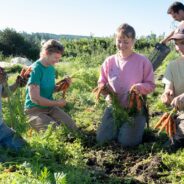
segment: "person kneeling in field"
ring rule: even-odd
[[[117,113],[117,107],[113,106],[113,104],[106,108],[105,112],[103,116],[102,121],[97,131],[97,141],[101,144],[113,139],[118,139],[122,146],[129,147],[135,146],[141,143],[144,131],[146,120],[146,116],[145,116],[142,108],[138,107],[140,112],[136,113],[132,118],[131,122],[127,122],[128,110],[128,95],[131,90],[134,94],[134,100],[136,95],[139,98],[142,95],[146,95],[152,92],[155,89],[153,68],[151,63],[145,56],[138,54],[133,51],[133,47],[135,43],[135,31],[133,27],[127,24],[123,24],[119,26],[116,32],[116,44],[118,51],[117,53],[107,58],[102,65],[101,70],[100,76],[98,82],[98,87],[105,91],[106,85],[110,89],[110,93],[116,95],[116,106],[118,102],[121,105]],[[125,117],[120,117],[124,113]],[[137,105],[140,102],[138,98]],[[111,100],[113,100],[112,97],[114,95],[111,95]]]
[[[59,126],[64,123],[68,128],[73,130],[77,130],[75,123],[68,114],[64,112],[61,108],[65,106],[67,102],[63,98],[58,100],[53,100],[53,93],[58,92],[61,86],[55,84],[55,70],[54,65],[59,62],[61,58],[64,51],[64,47],[57,41],[52,39],[45,42],[42,46],[40,54],[40,58],[34,63],[31,65],[32,71],[30,75],[26,89],[25,112],[29,118],[29,122],[32,128],[33,128],[37,131],[45,131],[51,123],[54,127]],[[71,79],[67,77],[67,84],[71,83]]]
[[[1,97],[7,97],[9,93],[9,90],[13,92],[18,88],[16,87],[23,87],[26,85],[27,81],[28,80],[19,76],[17,77],[16,81],[13,85],[9,86],[8,87],[7,80],[7,76],[3,69],[3,68],[0,67],[0,146],[2,146],[8,148],[12,150],[19,151],[26,143],[26,141],[15,132],[16,131],[10,128],[3,122],[2,115],[2,104]]]
[[[170,105],[176,109],[177,109],[177,116],[175,120],[176,126],[176,133],[174,136],[174,144],[170,145],[174,148],[184,147],[184,25],[182,25],[178,27],[178,29],[170,39],[170,40],[174,40],[175,44],[175,47],[176,51],[180,53],[180,57],[174,61],[170,62],[167,67],[166,72],[162,81],[165,85],[165,89],[164,92],[161,97],[162,102],[168,105]]]

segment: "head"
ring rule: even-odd
[[[121,25],[117,28],[116,33],[116,45],[119,51],[125,52],[123,51],[128,51],[132,50],[134,45],[135,41],[136,34],[134,28],[128,24],[125,24],[127,23]]]
[[[177,30],[176,30],[174,34],[170,39],[170,40],[174,40],[175,44],[175,47],[178,52],[183,56],[184,56],[184,24],[183,24],[179,26]]]
[[[51,39],[47,41],[42,44],[42,46],[40,54],[40,58],[44,60],[45,61],[47,65],[53,65],[58,62],[59,62],[60,58],[61,58],[64,51],[64,46],[57,41],[52,39]]]
[[[168,9],[167,13],[171,15],[173,19],[180,22],[180,21],[184,20],[184,5],[180,2],[174,2]]]

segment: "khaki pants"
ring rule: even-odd
[[[42,109],[42,108],[35,107],[28,109],[25,110],[25,112],[29,119],[29,122],[32,128],[33,128],[37,131],[43,130],[44,131],[47,129],[48,125],[53,124],[54,124],[55,127],[61,125],[61,124],[65,124],[69,129],[76,130],[77,128],[74,121],[72,120],[70,116],[61,109],[58,107],[57,107],[53,106],[55,107],[50,107]]]

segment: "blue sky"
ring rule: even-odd
[[[0,31],[7,27],[12,28],[19,32],[25,31],[29,33],[34,32],[42,32],[58,34],[71,34],[80,35],[109,36],[113,35],[116,29],[120,24],[125,22],[128,23],[134,27],[138,36],[145,36],[153,33],[160,35],[164,33],[167,34],[178,24],[167,14],[167,8],[175,1],[171,0],[90,0],[92,1],[86,0],[0,0],[1,7],[0,14]]]

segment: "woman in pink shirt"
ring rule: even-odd
[[[118,51],[115,55],[110,56],[106,59],[102,65],[101,70],[100,76],[98,82],[98,86],[102,87],[107,84],[109,85],[113,92],[117,94],[118,99],[122,107],[127,107],[128,103],[128,93],[131,87],[134,86],[134,88],[139,94],[146,95],[154,90],[155,86],[154,81],[154,75],[152,65],[150,61],[146,57],[141,55],[134,52],[133,49],[135,42],[135,31],[133,27],[127,24],[123,24],[118,27],[116,34],[116,44]],[[132,122],[131,126],[126,122],[122,123],[122,125],[118,131],[115,125],[115,121],[112,114],[112,106],[106,108],[102,121],[99,128],[97,132],[97,140],[99,143],[103,143],[113,139],[117,139],[124,146],[134,146],[141,143],[145,125],[146,117],[142,114],[136,115],[134,122]]]

